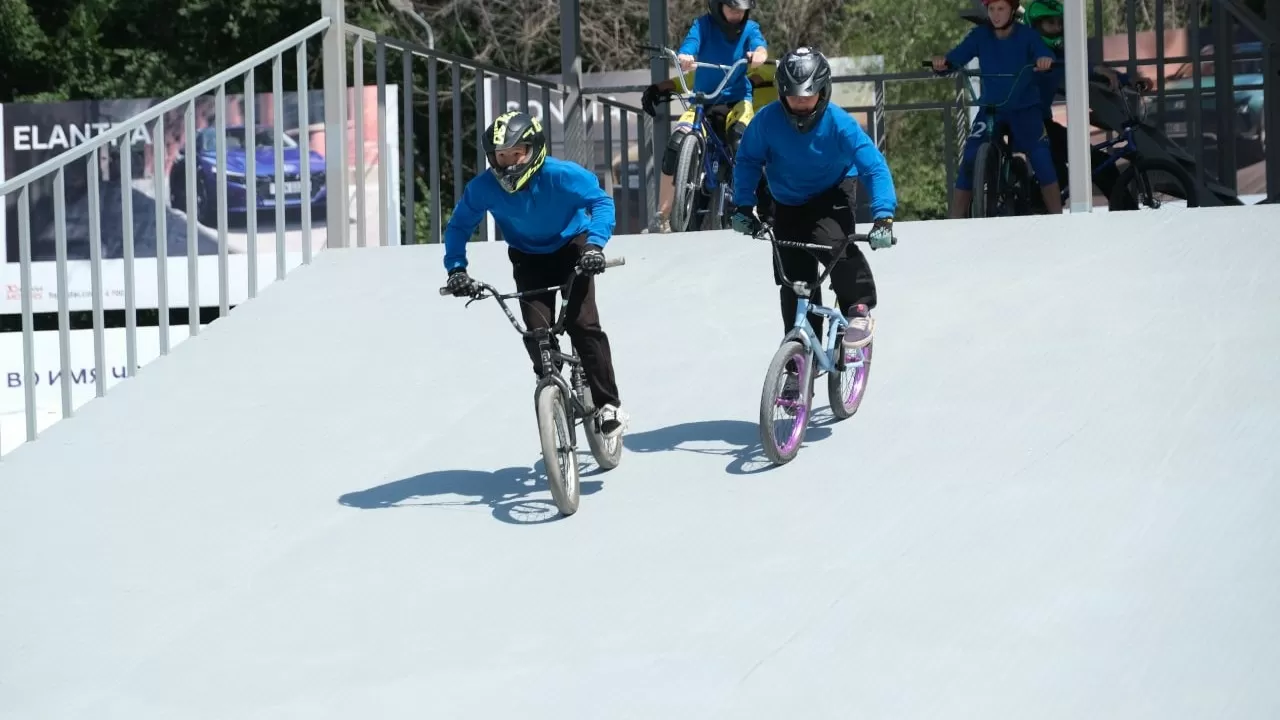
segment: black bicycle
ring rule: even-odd
[[[525,338],[532,338],[537,343],[541,364],[541,373],[533,394],[542,452],[551,492],[559,511],[566,516],[577,512],[580,498],[580,479],[577,455],[577,425],[581,423],[592,455],[602,470],[611,470],[620,463],[622,448],[621,436],[606,440],[601,429],[576,347],[567,355],[559,350],[555,338],[565,332],[566,311],[571,290],[581,271],[577,267],[564,285],[504,294],[489,284],[474,281],[467,305],[490,296],[496,300],[515,329]],[[506,300],[557,291],[561,294],[558,317],[552,327],[527,330],[507,307]],[[625,264],[625,258],[617,257],[606,260],[606,268]],[[562,375],[565,364],[570,368],[569,380]],[[451,295],[448,287],[440,287],[440,295]]]

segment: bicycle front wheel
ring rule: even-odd
[[[767,457],[775,464],[785,464],[796,457],[806,432],[810,411],[812,362],[804,345],[792,339],[782,344],[775,354],[768,369],[762,391],[759,412],[759,430],[761,443]],[[794,391],[789,393],[787,385],[793,385]]]
[[[577,512],[580,496],[579,471],[575,447],[572,439],[571,424],[562,391],[558,385],[549,382],[538,390],[535,399],[535,404],[541,447],[548,483],[555,502],[561,513],[567,516]]]
[[[671,232],[686,232],[696,230],[692,221],[695,216],[695,205],[698,195],[701,191],[703,170],[702,163],[702,148],[698,137],[692,132],[687,132],[681,140],[679,158],[675,175],[673,201],[671,215]]]
[[[999,211],[1000,199],[1000,157],[998,148],[990,141],[981,143],[975,157],[973,172],[973,187],[971,205],[971,218],[993,217]]]
[[[1120,174],[1108,198],[1108,209],[1112,211],[1132,210],[1145,208],[1158,209],[1168,201],[1185,201],[1186,207],[1199,207],[1198,195],[1194,181],[1186,170],[1175,162],[1159,158],[1136,158]]]

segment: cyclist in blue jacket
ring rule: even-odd
[[[603,250],[615,227],[614,201],[601,188],[595,175],[574,163],[547,156],[547,136],[538,120],[523,112],[508,112],[498,117],[485,131],[484,145],[491,171],[469,180],[444,231],[444,265],[448,274],[447,287],[455,296],[465,297],[473,293],[473,284],[467,272],[467,242],[488,211],[504,234],[517,291],[563,285],[577,267],[584,275],[575,282],[566,309],[567,333],[581,357],[584,373],[598,411],[599,428],[606,437],[613,438],[622,432],[628,418],[621,409],[608,336],[601,327],[592,277],[606,270]],[[524,322],[529,329],[551,327],[555,317],[554,292],[523,297],[520,304]],[[530,339],[525,343],[536,374],[542,370],[536,344]]]
[[[828,245],[844,242],[855,230],[857,180],[864,180],[871,195],[870,205],[873,221],[869,242],[873,250],[893,245],[892,223],[898,203],[892,176],[882,154],[852,116],[837,105],[831,105],[831,66],[822,54],[808,47],[799,47],[778,60],[775,80],[779,100],[763,107],[747,129],[739,149],[734,176],[734,202],[738,209],[730,220],[735,231],[755,235],[761,224],[755,213],[757,183],[766,168],[774,204],[774,231],[778,239]],[[856,245],[849,243],[843,257],[831,267],[830,280],[840,308],[847,308],[846,348],[864,347],[872,341],[875,325],[869,311],[877,305],[876,287],[867,259]],[[819,258],[802,248],[777,248],[783,272],[793,280],[817,281]],[[784,333],[791,329],[797,306],[795,294],[785,287],[775,265]],[[799,387],[790,377],[783,394],[793,396]],[[823,331],[820,316],[810,318],[820,336]],[[816,289],[815,300],[821,303],[821,288]],[[821,261],[828,266],[832,258],[828,253]]]
[[[758,22],[749,18],[757,0],[706,0],[707,13],[695,19],[677,51],[681,71],[688,73],[694,61],[730,66],[743,57],[749,58],[749,69],[758,67],[768,60],[767,45]],[[741,137],[754,115],[753,90],[747,70],[739,69],[727,83],[719,96],[707,99],[706,116],[733,156]],[[680,115],[668,140],[662,163],[662,173],[674,177],[682,135],[694,130],[695,110],[691,107]],[[676,88],[675,81],[669,79],[650,85],[642,95],[642,108],[652,116],[656,114],[655,103],[670,101]],[[724,80],[724,71],[708,68],[696,68],[690,88],[695,92],[710,93]],[[659,213],[664,219],[670,210],[673,197],[661,203]]]
[[[987,9],[989,23],[973,28],[960,43],[944,56],[936,56],[932,59],[933,69],[939,72],[964,66],[976,57],[984,74],[1009,75],[1005,77],[983,76],[982,81],[982,99],[1000,105],[995,118],[980,110],[964,146],[950,214],[953,219],[966,217],[971,203],[973,186],[973,164],[990,122],[1007,123],[1011,137],[1010,147],[1013,151],[1026,153],[1039,183],[1048,213],[1062,213],[1061,193],[1041,112],[1039,83],[1023,71],[1025,65],[1034,60],[1036,71],[1043,72],[1052,69],[1053,55],[1035,30],[1013,19],[1019,0],[982,0]]]

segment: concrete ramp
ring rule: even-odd
[[[825,407],[795,462],[769,470],[759,453],[755,421],[762,378],[782,331],[767,244],[726,233],[615,238],[608,251],[629,261],[600,278],[600,299],[632,425],[621,467],[586,479],[580,512],[558,520],[543,478],[532,404],[533,372],[499,307],[439,297],[440,247],[329,250],[288,278],[0,462],[0,717],[29,719],[608,718],[981,718],[1263,718],[1280,716],[1280,389],[1275,369],[1280,348],[1280,208],[1256,207],[901,224],[899,247],[870,255],[882,296],[875,359],[865,403],[851,420],[833,423]],[[504,287],[511,282],[503,245],[472,245],[474,275]]]

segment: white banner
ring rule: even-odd
[[[34,385],[37,411],[62,412],[62,376],[58,331],[33,332],[35,372],[31,378],[24,378],[22,332],[0,333],[0,414],[23,414],[25,410],[24,389],[27,384]],[[77,408],[95,397],[96,374],[94,355],[94,334],[91,329],[70,331],[69,335],[73,409]],[[108,389],[127,377],[126,328],[104,329],[105,383]],[[160,356],[159,327],[137,327],[136,332],[137,361],[140,368]],[[176,347],[189,337],[188,326],[170,326],[170,348]]]
[[[28,379],[23,377],[23,337],[21,332],[0,333],[0,434],[0,454],[8,453],[26,440],[25,404],[24,390],[28,383],[35,388],[38,433],[61,419],[62,397],[62,377],[58,331],[33,332],[35,373]],[[97,374],[94,357],[94,332],[88,329],[71,331],[69,335],[73,410],[95,398]],[[126,328],[104,329],[105,383],[107,390],[127,377]],[[160,356],[159,327],[138,327],[136,331],[137,362],[140,368]],[[170,350],[189,338],[188,326],[170,327]]]

